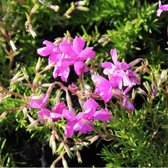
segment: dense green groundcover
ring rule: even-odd
[[[97,127],[101,136],[96,140],[96,135],[80,136],[73,139],[69,139],[67,144],[70,146],[75,142],[82,144],[78,152],[67,154],[64,158],[69,166],[121,167],[139,167],[143,166],[147,167],[164,166],[168,166],[168,76],[167,35],[168,12],[163,12],[160,17],[155,16],[158,6],[158,1],[118,0],[83,0],[79,1],[47,0],[0,0],[0,65],[1,69],[0,74],[0,167],[10,166],[40,166],[45,167],[50,166],[55,159],[60,155],[61,146],[60,142],[56,142],[56,153],[53,149],[53,145],[51,141],[51,131],[47,125],[40,124],[38,127],[30,125],[31,118],[28,118],[26,114],[33,118],[37,118],[36,110],[17,109],[25,103],[18,96],[7,92],[12,87],[13,92],[26,96],[31,95],[31,90],[26,81],[34,79],[36,63],[39,57],[36,50],[41,47],[44,40],[49,40],[53,42],[57,38],[62,37],[66,34],[73,36],[81,36],[87,41],[87,45],[92,45],[97,53],[93,63],[100,63],[106,60],[111,60],[110,56],[103,53],[109,53],[111,48],[117,48],[120,60],[124,60],[129,62],[137,58],[144,58],[145,62],[141,78],[141,85],[135,89],[132,95],[134,99],[135,110],[131,113],[118,106],[113,101],[108,104],[111,111],[112,117],[111,122],[107,123],[105,131],[102,127],[101,123],[97,123]],[[49,71],[39,79],[39,83],[53,82],[52,73],[53,72]],[[11,85],[11,79],[18,72],[27,79]],[[45,67],[48,61],[44,59],[41,63],[41,67]],[[68,82],[71,83],[77,77],[72,75]],[[90,138],[95,138],[95,142],[90,145]],[[153,89],[157,89],[157,95],[153,95]],[[59,160],[56,166],[62,166],[62,162]],[[63,129],[60,126],[60,135]],[[67,164],[63,161],[64,168]],[[89,81],[86,76],[87,83]],[[162,3],[167,3],[163,0]]]

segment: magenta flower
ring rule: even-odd
[[[118,89],[122,89],[123,86],[128,86],[132,85],[132,84],[128,76],[127,76],[125,71],[129,68],[130,68],[130,65],[124,62],[119,62],[117,59],[117,50],[115,49],[111,49],[110,53],[113,61],[113,63],[109,62],[106,62],[102,63],[102,67],[106,68],[103,71],[105,75],[108,75],[108,77],[111,83],[113,88]]]
[[[33,96],[31,97],[31,101],[29,105],[30,108],[44,108],[46,105],[48,101],[48,96],[45,94],[43,93],[39,96]]]
[[[53,73],[53,77],[56,78],[59,76],[60,76],[62,81],[66,82],[68,78],[70,71],[70,66],[69,68],[70,64],[70,63],[66,61],[67,62],[63,61],[65,62],[61,62],[60,64],[58,63],[55,65]]]
[[[60,59],[61,55],[61,52],[58,46],[55,44],[49,41],[46,40],[42,43],[47,46],[45,47],[44,47],[37,49],[37,53],[41,56],[44,57],[49,56],[49,64],[52,63],[58,63]]]
[[[115,69],[118,70],[125,70],[129,68],[131,66],[125,62],[119,62],[117,58],[117,50],[115,49],[111,49],[110,52],[110,54],[112,58],[113,62],[115,66]]]
[[[66,82],[70,72],[70,66],[73,65],[74,67],[74,69],[77,75],[81,75],[83,73],[88,71],[88,67],[85,65],[85,61],[89,58],[94,58],[95,56],[95,52],[93,51],[93,47],[88,47],[84,48],[85,44],[85,42],[82,38],[78,37],[76,37],[71,44],[67,41],[63,41],[58,45],[55,44],[46,40],[42,43],[46,45],[46,46],[41,48],[37,50],[37,53],[43,57],[49,56],[49,64],[54,62],[55,66],[53,73],[53,77],[56,78],[59,76],[60,76],[62,80]]]
[[[95,56],[95,52],[93,51],[93,47],[88,47],[84,48],[85,44],[85,42],[82,38],[78,37],[74,37],[76,38],[74,39],[72,45],[66,41],[61,42],[59,46],[60,50],[65,54],[66,61],[67,60],[69,61],[71,65],[74,65],[74,69],[77,75],[79,75],[83,72],[87,71],[87,69],[84,63],[84,61],[88,59],[89,58],[94,58]]]
[[[66,41],[61,42],[59,46],[60,50],[66,55],[66,59],[69,59],[71,61],[84,61],[89,58],[94,58],[95,56],[95,52],[93,51],[93,47],[86,47],[84,50],[85,42],[82,38],[78,37],[75,37],[74,41],[73,39],[73,43],[72,45]]]
[[[100,95],[100,96],[104,101],[106,103],[112,98],[113,94],[112,90],[113,86],[112,88],[112,83],[110,81],[103,77],[98,75],[92,75],[92,81],[94,82],[95,86],[95,93],[99,95]]]
[[[117,50],[115,49],[111,49],[110,53],[113,61],[113,63],[109,62],[106,62],[102,63],[102,67],[106,68],[103,71],[105,75],[108,75],[109,79],[111,82],[113,86],[113,88],[117,88],[122,89],[123,86],[128,86],[132,85],[132,84],[128,76],[127,76],[125,71],[129,68],[130,68],[130,65],[124,62],[119,62],[117,59]]]
[[[64,102],[58,102],[60,103],[56,104],[52,110],[49,110],[45,108],[43,108],[39,111],[38,112],[38,117],[39,121],[44,122],[46,120],[51,119],[52,121],[56,121],[63,117],[63,110],[66,110],[66,106]]]
[[[111,96],[115,96],[119,98],[124,98],[125,95],[130,91],[133,86],[137,84],[139,85],[140,84],[140,80],[131,69],[131,66],[125,62],[119,62],[117,58],[117,50],[115,49],[111,49],[110,53],[112,58],[113,63],[111,62],[105,62],[101,64],[104,69],[103,73],[108,76],[108,79],[105,78],[99,75],[92,75],[92,79],[95,85],[95,93],[100,96],[105,103],[106,103],[113,97]],[[126,104],[125,102],[124,107],[126,107],[125,104]]]
[[[85,102],[83,106],[84,110],[84,112],[81,112],[76,115],[71,111],[73,110],[64,110],[63,113],[64,119],[65,117],[68,121],[66,125],[65,132],[65,136],[68,137],[72,137],[74,133],[75,132],[79,132],[84,134],[93,131],[93,122],[94,120],[98,120],[104,122],[108,121],[110,118],[111,117],[109,111],[104,109],[97,111],[96,110],[99,105],[98,104],[94,99],[90,98]]]
[[[65,129],[65,136],[68,137],[72,137],[74,133],[74,132],[78,132],[78,131],[85,134],[86,133],[91,132],[93,129],[93,122],[91,118],[89,120],[89,114],[88,116],[86,112],[84,115],[84,112],[79,113],[76,115],[74,114],[72,110],[64,110],[63,113],[64,118],[68,121],[67,122]]]
[[[161,0],[159,0],[159,7],[157,11],[157,16],[159,17],[163,11],[168,11],[168,4],[164,5],[161,4]]]

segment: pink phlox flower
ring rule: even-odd
[[[103,73],[106,75],[108,75],[108,77],[112,84],[113,88],[117,88],[122,89],[123,86],[127,86],[131,85],[131,82],[129,78],[126,74],[126,69],[127,71],[130,67],[130,65],[124,62],[119,62],[117,59],[117,50],[115,49],[111,49],[110,53],[113,61],[113,63],[110,62],[106,62],[102,63],[102,67],[104,68]]]
[[[40,55],[44,57],[49,56],[48,60],[49,62],[49,64],[54,63],[55,65],[55,67],[53,73],[53,77],[55,78],[59,76],[60,76],[63,81],[67,81],[67,79],[69,75],[70,70],[69,67],[71,64],[71,62],[67,61],[67,59],[60,49],[59,46],[49,41],[46,40],[42,43],[46,45],[46,47],[43,47],[37,50],[37,53]]]
[[[75,37],[75,38],[72,45],[66,41],[61,42],[59,46],[60,50],[65,54],[66,60],[69,60],[70,64],[73,65],[74,65],[74,69],[77,75],[79,75],[83,72],[86,72],[88,69],[84,63],[84,61],[88,59],[89,58],[94,58],[95,56],[95,52],[93,51],[93,47],[88,47],[84,48],[85,44],[85,42],[82,38],[78,37]]]
[[[61,118],[63,118],[63,111],[67,109],[67,108],[64,102],[60,102],[56,104],[52,110],[49,110],[45,108],[43,108],[39,111],[38,112],[38,117],[39,121],[44,122],[46,120],[50,119],[55,122],[56,121],[60,119]]]
[[[95,52],[93,51],[93,47],[88,47],[84,48],[85,44],[85,42],[82,38],[78,37],[75,37],[74,41],[73,39],[73,43],[72,45],[66,41],[61,42],[59,46],[60,50],[65,54],[66,58],[73,62],[78,61],[84,61],[89,58],[94,58],[95,56]]]
[[[81,75],[84,72],[86,72],[90,69],[86,66],[85,61],[89,58],[94,58],[95,56],[95,52],[93,51],[93,47],[88,47],[84,48],[85,44],[85,41],[81,38],[76,36],[71,45],[68,41],[65,40],[63,41],[58,45],[46,40],[42,43],[47,46],[38,49],[37,52],[37,53],[43,57],[49,56],[49,64],[54,63],[55,63],[55,69],[54,67],[53,77],[55,78],[59,76],[60,76],[62,80],[66,82],[70,72],[70,68],[69,68],[72,64],[74,67],[74,69],[77,75]]]
[[[69,68],[70,64],[66,61],[65,63],[65,61],[60,64],[61,65],[56,64],[54,68],[53,75],[54,78],[57,78],[59,75],[61,77],[62,81],[66,82],[68,78],[70,71],[70,66]]]
[[[110,52],[110,54],[112,58],[113,62],[115,66],[115,69],[118,70],[125,70],[129,68],[131,66],[125,62],[119,62],[117,58],[117,50],[115,49],[111,49]]]
[[[163,11],[168,11],[168,4],[163,5],[161,4],[161,0],[159,0],[159,7],[157,11],[157,16],[159,17]]]
[[[39,96],[33,96],[31,97],[31,101],[29,105],[30,108],[44,108],[46,105],[48,101],[48,96],[45,94],[43,93]]]
[[[64,102],[60,102],[56,104],[53,108],[50,114],[50,116],[53,120],[54,121],[55,121],[61,118],[62,116],[63,118],[63,111],[67,109],[67,108]]]
[[[113,85],[110,81],[103,77],[99,75],[92,75],[92,78],[91,76],[93,83],[94,81],[95,87],[95,93],[99,95],[104,101],[106,103],[111,99],[113,95],[114,95],[112,91],[113,87]]]
[[[90,98],[83,104],[84,112],[81,112],[74,116],[72,115],[74,115],[70,110],[70,114],[67,115],[69,116],[65,118],[69,120],[68,121],[66,125],[65,132],[65,136],[68,137],[72,137],[74,133],[75,132],[79,132],[84,134],[93,131],[93,121],[96,120],[102,121],[105,122],[109,120],[111,116],[108,110],[103,109],[96,111],[96,110],[99,106],[99,105],[94,99]],[[68,111],[65,112],[68,113]]]
[[[104,68],[103,73],[106,75],[108,75],[109,80],[111,83],[113,88],[116,89],[123,89],[123,87],[128,87],[132,86],[136,84],[140,84],[140,80],[136,77],[135,73],[130,69],[130,64],[128,64],[125,62],[119,62],[117,59],[117,50],[115,49],[111,49],[110,53],[112,57],[113,63],[109,62],[106,62],[102,63],[102,67]]]
[[[37,53],[41,56],[44,57],[49,56],[49,64],[52,63],[58,63],[60,61],[61,55],[61,51],[58,46],[58,45],[55,44],[49,41],[46,40],[42,43],[47,46],[37,49]]]
[[[105,75],[112,75],[115,71],[119,70],[118,71],[126,70],[131,66],[125,62],[119,62],[117,58],[117,50],[115,49],[111,49],[110,52],[112,59],[113,63],[109,62],[105,62],[101,64],[103,68],[105,68],[103,72],[104,72]]]
[[[126,74],[125,71],[124,71],[121,69],[116,68],[115,65],[109,62],[104,62],[103,64],[102,62],[102,67],[106,68],[103,71],[104,74],[107,75],[113,86],[113,88],[118,88],[120,89],[124,86],[122,85],[126,86],[131,84],[130,83],[129,79]]]
[[[67,120],[67,123],[65,127],[65,136],[68,137],[72,137],[74,133],[74,132],[78,132],[79,131],[80,133],[84,133],[84,134],[92,131],[93,129],[93,121],[89,114],[83,112],[79,113],[76,115],[75,116],[73,112],[71,111],[73,110],[64,110],[63,114],[64,118]]]

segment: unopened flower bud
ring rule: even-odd
[[[0,116],[0,122],[6,118],[7,112],[3,112]]]
[[[27,128],[29,130],[30,130],[35,127],[37,126],[38,122],[37,120],[32,121],[34,122],[30,122],[32,123],[28,125]]]
[[[72,103],[68,90],[66,90],[66,96],[67,104],[69,109],[72,109]]]
[[[13,41],[11,40],[10,39],[9,43],[13,51],[17,51],[15,50],[17,49]]]
[[[59,6],[57,5],[51,5],[48,7],[56,12],[59,10]]]
[[[35,71],[38,72],[40,68],[42,60],[43,59],[39,58],[37,63],[36,66]]]
[[[33,81],[33,85],[36,85],[38,83],[40,76],[40,74],[36,74],[36,75]]]
[[[82,160],[81,155],[77,149],[76,154],[78,162],[78,163],[82,163]]]
[[[22,73],[21,72],[17,72],[13,78],[11,79],[11,83],[19,82],[17,81],[19,80],[20,81],[24,79],[25,79],[22,75]]]
[[[83,6],[87,4],[87,1],[83,0],[84,1],[79,1],[75,2],[75,5],[79,6]]]
[[[40,70],[40,74],[52,68],[53,66],[54,68],[54,63],[52,63],[48,65],[41,71]]]
[[[64,146],[64,145],[65,144],[61,143],[58,148],[56,152],[57,153],[61,153],[62,149],[63,151]]]
[[[50,146],[52,150],[52,154],[55,154],[56,152],[56,145],[54,132],[52,130],[52,133],[50,137],[49,146]]]
[[[65,148],[67,155],[70,157],[68,158],[72,158],[72,154],[70,150],[70,149],[67,144],[64,143],[64,150]]]
[[[89,8],[88,8],[84,6],[77,6],[76,9],[87,12],[88,10],[89,12]]]
[[[60,102],[61,94],[61,90],[58,89],[56,92],[56,97],[55,101],[56,99],[55,103],[58,104]]]
[[[64,168],[69,168],[67,162],[63,156],[62,158],[62,163]]]

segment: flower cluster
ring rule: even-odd
[[[49,56],[48,61],[49,59],[49,64],[54,63],[55,67],[53,73],[53,77],[56,78],[59,76],[60,76],[62,80],[66,82],[70,72],[70,66],[73,65],[76,73],[79,77],[83,72],[87,72],[88,71],[88,67],[86,66],[85,61],[89,58],[94,58],[95,56],[95,52],[93,51],[93,47],[88,47],[84,48],[85,44],[85,42],[82,38],[78,37],[77,37],[73,40],[72,44],[69,42],[70,40],[65,39],[58,45],[46,40],[42,43],[46,45],[47,46],[37,50],[37,52],[40,56],[44,57]]]
[[[113,63],[109,62],[105,62],[101,64],[104,69],[103,73],[108,76],[108,79],[105,78],[99,75],[92,75],[92,79],[96,87],[95,89],[95,93],[97,93],[102,99],[106,103],[114,96],[123,96],[123,106],[127,108],[129,110],[133,110],[134,108],[133,104],[129,101],[128,100],[125,95],[129,92],[134,85],[139,84],[140,84],[140,80],[139,79],[131,69],[131,66],[125,62],[119,62],[117,59],[117,53],[116,49],[111,49],[110,53],[113,61]]]
[[[92,69],[87,66],[86,61],[95,57],[95,52],[93,51],[93,47],[85,47],[85,41],[79,37],[75,37],[75,39],[71,39],[70,37],[65,37],[58,43],[54,43],[44,40],[45,47],[38,49],[37,52],[40,56],[44,57],[48,57],[48,65],[53,64],[54,66],[53,77],[55,78],[60,77],[66,83],[70,72],[70,66],[73,66],[75,71],[78,76],[80,76],[79,80],[80,82],[79,87],[72,83],[72,84],[66,87],[60,82],[53,82],[59,85],[61,90],[65,91],[66,95],[65,101],[56,101],[55,105],[52,109],[48,109],[47,106],[52,90],[54,85],[50,84],[49,88],[46,94],[43,93],[39,96],[31,96],[30,99],[29,108],[39,109],[38,113],[38,122],[45,123],[49,121],[56,122],[59,120],[65,120],[66,122],[64,135],[67,137],[72,137],[75,132],[79,132],[83,134],[88,133],[94,130],[94,121],[98,120],[102,122],[107,122],[110,120],[111,116],[110,112],[106,109],[99,105],[96,99],[103,100],[102,103],[108,103],[114,96],[122,101],[122,106],[129,110],[134,110],[134,107],[131,101],[128,99],[127,94],[132,88],[135,85],[140,84],[140,81],[132,69],[132,65],[125,62],[118,61],[117,56],[117,49],[111,49],[110,53],[112,58],[112,62],[104,62],[100,64],[103,69],[103,76],[98,74]],[[81,112],[76,112],[72,104],[71,97],[69,94],[70,93],[77,96],[81,107]],[[92,89],[89,85],[85,83],[83,77],[84,73],[90,71],[92,80],[95,86],[95,90]]]
[[[50,120],[54,121],[53,122],[57,121],[62,118],[64,118],[67,122],[66,126],[65,127],[65,136],[68,137],[72,137],[74,133],[75,132],[79,131],[79,132],[84,134],[89,132],[93,131],[93,122],[94,120],[98,120],[104,122],[108,121],[110,118],[110,113],[108,110],[104,109],[96,110],[99,106],[99,105],[95,100],[91,98],[86,101],[83,106],[83,110],[85,111],[79,113],[76,115],[73,110],[74,109],[68,109],[66,106],[64,102],[60,102],[55,105],[52,110],[47,109],[46,106],[47,102],[46,96],[45,94],[41,94],[41,96],[37,97],[32,97],[31,102],[29,106],[31,108],[36,108],[41,110],[39,111],[38,112],[38,118],[40,122],[44,122]]]

